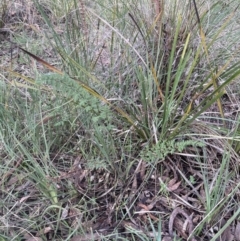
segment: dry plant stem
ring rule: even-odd
[[[158,34],[160,34],[161,28],[161,19],[163,12],[163,0],[152,0],[152,4],[155,10],[154,9],[155,13],[155,16],[154,16],[157,27]]]
[[[139,162],[137,167],[133,175],[132,190],[130,196],[130,200],[132,200],[136,194],[137,192],[137,187],[138,189],[137,184],[137,174],[140,173],[141,173],[141,169],[143,161],[141,159],[140,162]]]
[[[162,1],[160,0],[152,0],[152,3],[155,9],[155,17],[156,17],[160,14],[162,5]]]
[[[86,22],[86,10],[84,0],[80,0],[79,3],[80,1],[80,6],[79,11],[81,15],[82,24],[83,26],[81,27],[83,27],[84,41],[87,46],[88,40],[88,28]]]

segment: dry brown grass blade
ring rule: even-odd
[[[142,31],[135,19],[133,15],[130,13],[129,14],[129,15],[132,20],[136,26],[143,39],[145,46],[147,46],[146,43],[146,41]]]
[[[63,72],[59,70],[50,64],[39,57],[29,52],[21,47],[19,47],[20,51],[21,49],[22,51],[30,56],[43,65],[50,70],[57,73],[61,75],[63,75]]]
[[[95,67],[99,59],[101,59],[102,53],[104,49],[106,46],[105,45],[105,41],[102,45],[101,49],[97,55],[96,59],[95,59],[91,65],[91,66],[92,71]]]
[[[64,73],[50,64],[39,57],[33,54],[21,47],[17,44],[7,39],[4,40],[9,41],[7,42],[11,43],[12,47],[16,47],[18,48],[25,53],[34,59],[38,62],[40,63],[48,69],[52,71],[61,75],[65,74]]]
[[[157,26],[158,34],[160,34],[161,30],[162,23],[161,25],[164,9],[164,4],[163,0],[152,0],[152,4],[155,10],[153,11],[155,11],[155,15],[154,17],[155,19],[150,32],[151,32],[154,27]]]
[[[159,93],[159,97],[162,102],[164,102],[165,97],[164,96],[163,92],[159,84],[159,82],[157,76],[156,71],[151,60],[150,61],[151,65],[151,69],[154,81],[157,87],[158,93]]]

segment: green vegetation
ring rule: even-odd
[[[1,74],[0,79],[0,148],[1,152],[0,185],[0,240],[71,240],[194,240],[239,240],[240,225],[239,188],[240,119],[239,114],[240,99],[239,84],[240,66],[239,51],[239,12],[237,0],[228,1],[148,0],[115,1],[103,0],[90,1],[62,0],[29,0],[24,3],[20,1],[0,1]]]

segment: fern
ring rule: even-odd
[[[45,74],[38,76],[37,82],[42,85],[44,84],[50,86],[53,92],[57,96],[61,96],[60,100],[65,103],[67,102],[71,103],[72,108],[78,112],[80,112],[83,119],[95,123],[100,122],[102,123],[103,121],[109,123],[112,117],[110,109],[107,105],[102,105],[99,100],[90,94],[78,85],[78,83],[67,76],[63,76],[55,73]]]
[[[190,140],[186,141],[179,141],[173,140],[167,141],[169,140],[163,140],[165,141],[160,141],[155,145],[151,147],[146,147],[141,153],[141,158],[142,158],[146,161],[152,162],[158,160],[164,160],[168,155],[173,154],[177,152],[181,152],[189,146],[199,147],[203,147],[205,144],[201,142],[197,141]]]

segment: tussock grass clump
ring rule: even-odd
[[[234,89],[239,81],[239,48],[238,44],[239,30],[237,0],[227,3],[219,1],[130,1],[126,3],[122,1],[41,1],[35,0],[26,2],[26,10],[18,23],[9,22],[8,26],[14,34],[3,37],[6,44],[4,60],[1,64],[0,112],[1,174],[1,198],[0,239],[7,240],[92,240],[197,240],[237,239],[239,224],[239,142],[239,93]],[[2,9],[13,9],[13,5],[3,2]]]

